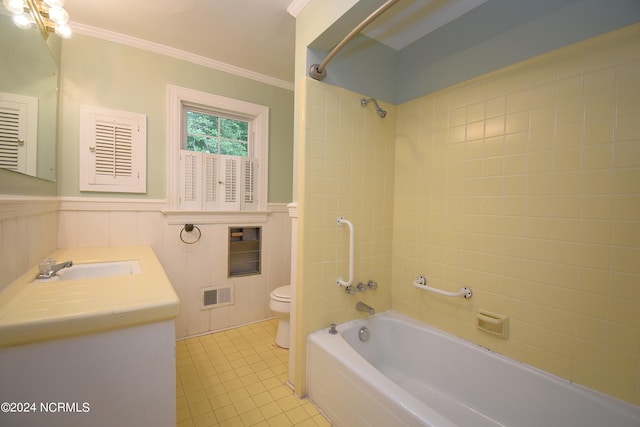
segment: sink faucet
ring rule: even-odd
[[[360,311],[369,313],[369,315],[374,315],[375,313],[375,309],[370,306],[366,304],[361,301],[358,301],[356,305],[357,312],[358,311]]]
[[[51,278],[51,277],[56,275],[56,273],[64,268],[67,268],[72,266],[73,265],[72,261],[66,261],[52,266],[46,271],[41,271],[38,275],[36,279],[46,279]]]

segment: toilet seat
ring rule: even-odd
[[[277,288],[272,291],[270,295],[270,298],[276,301],[283,302],[290,302],[291,296],[290,290],[290,286],[289,285],[285,285]]]

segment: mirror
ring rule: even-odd
[[[56,150],[59,71],[58,65],[49,46],[36,26],[25,30],[17,27],[13,24],[11,16],[0,14],[0,167],[47,180],[56,180]],[[48,37],[53,40],[58,37]]]

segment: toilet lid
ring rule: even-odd
[[[282,286],[275,289],[271,292],[271,298],[272,298],[278,301],[285,302],[289,302],[291,297],[290,288],[290,286],[286,285],[287,286]]]

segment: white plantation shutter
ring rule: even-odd
[[[212,210],[217,208],[217,204],[218,198],[217,199],[219,181],[218,176],[218,155],[202,153],[203,161],[203,203],[202,208],[206,210]]]
[[[201,181],[201,160],[197,153],[184,150],[181,150],[180,155],[181,169],[183,172],[181,176],[181,197],[180,204],[181,208],[193,210],[200,209],[200,195]]]
[[[219,208],[222,210],[240,210],[240,195],[241,191],[240,187],[241,179],[241,158],[236,156],[228,156],[220,155],[223,175],[222,185],[224,189],[224,196],[220,202]]]
[[[218,156],[206,153],[181,150],[180,154],[181,172],[181,185],[180,208],[190,210],[212,210],[217,208],[218,166]]]
[[[236,156],[217,155],[185,150],[180,150],[181,183],[180,208],[188,210],[238,210],[242,208],[248,210],[256,210],[257,202],[255,194],[257,160]]]
[[[248,158],[242,158],[242,188],[243,190],[241,208],[243,210],[256,210],[257,208],[256,192],[257,170],[258,163],[256,159]]]
[[[19,155],[20,147],[24,145],[24,135],[25,131],[24,127],[24,119],[21,119],[25,114],[24,110],[19,108],[5,107],[5,105],[0,105],[0,168],[20,171],[21,167],[20,161],[24,157]]]
[[[132,126],[136,123],[130,123],[113,121],[104,121],[98,120],[95,125],[95,173],[93,177],[95,183],[106,183],[110,184],[117,180],[128,181],[134,179],[133,162],[133,131]]]
[[[0,93],[0,168],[32,175],[36,175],[37,117],[38,100],[34,97],[4,93]]]
[[[92,107],[81,107],[80,158],[81,164],[80,191],[98,191],[140,193],[146,192],[146,116],[138,114]]]

